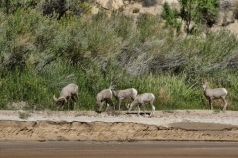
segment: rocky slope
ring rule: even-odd
[[[123,12],[128,15],[132,15],[136,16],[142,13],[147,13],[156,15],[160,15],[163,11],[163,7],[162,6],[164,2],[168,2],[172,8],[178,8],[179,10],[179,4],[178,0],[156,0],[145,3],[147,1],[139,0],[95,0],[95,4],[92,9],[92,13],[97,13],[99,10],[99,8],[102,8],[106,10],[110,13],[110,11],[120,9],[118,8],[123,8]],[[216,23],[212,29],[213,30],[222,29],[224,28],[229,30],[233,33],[238,35],[238,23],[236,19],[235,15],[238,9],[238,0],[220,0],[220,8]],[[139,11],[135,13],[132,12],[136,9]]]

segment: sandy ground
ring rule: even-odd
[[[136,112],[128,114],[124,111],[118,112],[106,112],[99,114],[95,112],[76,111],[57,111],[59,112],[45,111],[27,112],[28,116],[22,119],[19,118],[25,112],[19,111],[0,111],[0,141],[14,141],[18,140],[23,141],[64,141],[69,140],[73,141],[77,140],[84,141],[124,141],[157,140],[188,140],[223,141],[238,141],[238,112],[234,111],[226,111],[194,110],[171,110],[167,111],[156,111],[154,117],[150,118],[149,116],[137,115]]]

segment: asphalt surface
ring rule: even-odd
[[[117,158],[121,157],[132,158],[146,158],[150,157],[181,158],[199,158],[203,157],[208,158],[227,158],[225,157],[234,158],[238,158],[238,142],[213,142],[201,141],[197,142],[193,141],[159,141],[125,142],[95,142],[73,141],[50,141],[42,142],[30,141],[28,142],[0,142],[0,158],[15,158],[13,157],[22,158],[30,157],[39,158],[67,158],[65,157],[72,158],[80,157],[95,158]]]

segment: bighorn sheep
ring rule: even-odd
[[[66,104],[68,101],[68,110],[69,108],[69,101],[71,98],[74,102],[74,107],[76,102],[76,101],[74,97],[76,97],[78,101],[79,97],[78,99],[78,86],[76,84],[73,83],[69,84],[63,88],[60,94],[60,97],[57,99],[54,94],[53,99],[57,105],[62,104],[62,109],[65,102]]]
[[[107,111],[109,106],[109,102],[111,102],[114,108],[115,111],[115,106],[112,100],[112,91],[109,89],[106,89],[102,90],[102,91],[98,93],[96,98],[98,107],[98,112],[101,113],[104,102],[106,102],[107,106],[106,110],[104,111]]]
[[[152,110],[150,116],[153,116],[154,115],[155,107],[153,104],[155,98],[154,94],[150,93],[146,93],[138,95],[137,95],[134,101],[129,105],[128,106],[128,112],[130,112],[134,105],[135,107],[137,104],[138,108],[138,116],[140,113],[140,106],[143,106],[144,110],[144,114],[146,114],[145,111],[145,107],[144,105],[148,103],[150,103],[150,104],[152,108]]]
[[[202,86],[204,93],[205,97],[209,100],[210,108],[212,110],[213,110],[212,101],[215,99],[222,99],[224,103],[223,111],[224,110],[226,110],[227,104],[227,100],[226,102],[225,97],[228,93],[226,89],[224,88],[219,88],[211,89],[207,88],[208,83],[204,83]]]
[[[115,88],[115,86],[110,86],[109,88],[112,92],[114,96],[119,102],[119,111],[120,109],[121,101],[127,99],[132,99],[134,100],[136,98],[137,94],[137,90],[133,88],[126,89],[124,90],[120,90],[116,91]]]

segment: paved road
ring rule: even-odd
[[[49,142],[0,142],[0,158],[15,158],[13,157],[22,158],[30,157],[39,158],[67,158],[65,157],[72,158],[80,157],[95,158],[117,158],[121,157],[128,158],[142,158],[155,157],[176,158],[199,158],[203,157],[210,158],[223,158],[227,157],[232,158],[238,158],[238,142],[198,142],[188,141],[190,142],[182,141],[165,141],[131,142],[91,142],[69,141],[55,141]]]

